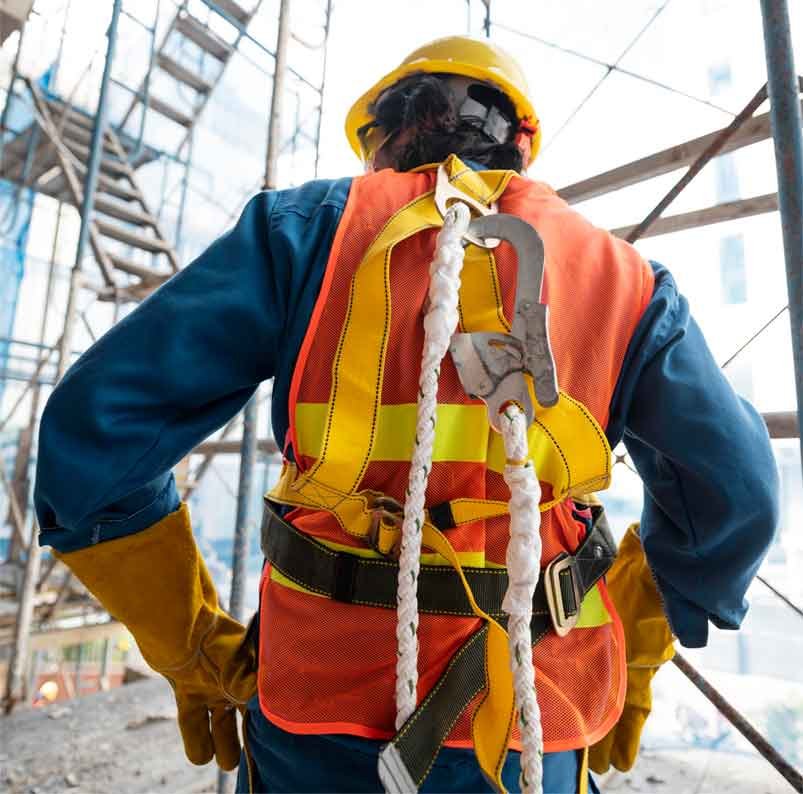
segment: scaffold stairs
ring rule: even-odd
[[[89,241],[103,281],[100,285],[87,278],[86,286],[96,292],[101,300],[138,301],[145,297],[179,269],[178,259],[172,244],[165,235],[158,220],[150,208],[140,188],[127,152],[114,130],[106,128],[97,186],[90,224]],[[78,112],[59,100],[46,97],[34,82],[26,79],[26,84],[31,94],[38,129],[44,134],[29,169],[28,181],[34,188],[81,208],[90,150],[86,135],[90,138],[94,120]],[[11,176],[22,182],[22,164],[14,164]]]
[[[119,125],[121,130],[125,127],[137,107],[143,108],[142,113],[151,110],[185,129],[178,150],[182,148],[191,136],[194,125],[206,105],[213,90],[221,78],[227,63],[236,50],[245,33],[245,29],[259,9],[262,0],[257,0],[251,9],[246,9],[234,0],[218,0],[209,10],[210,18],[236,31],[232,41],[228,41],[214,30],[213,26],[190,13],[185,0],[179,7],[154,54],[153,66],[136,91]],[[170,101],[152,90],[151,85],[160,72],[179,84],[192,90],[192,96],[177,106],[178,99]],[[174,96],[182,96],[179,90]]]

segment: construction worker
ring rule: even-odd
[[[422,46],[356,102],[345,121],[349,143],[365,164],[365,175],[258,194],[248,203],[235,227],[98,341],[56,387],[43,415],[35,499],[42,539],[137,640],[146,660],[174,686],[186,754],[193,763],[240,767],[239,791],[380,791],[418,787],[426,791],[591,791],[588,747],[594,770],[632,765],[650,706],[649,681],[677,639],[688,648],[706,645],[709,625],[736,630],[746,611],[745,593],[772,539],[777,519],[777,476],[765,426],[756,411],[734,393],[714,361],[669,272],[575,213],[548,187],[523,175],[538,153],[541,130],[522,71],[509,55],[489,42],[451,36]],[[520,218],[522,239],[542,241],[543,286],[533,300],[548,307],[548,345],[538,348],[556,374],[560,393],[539,401],[541,377],[512,373],[529,386],[512,408],[532,403],[528,454],[517,460],[506,454],[482,401],[465,393],[457,345],[436,368],[437,406],[431,464],[427,462],[422,564],[417,578],[417,685],[411,685],[414,714],[398,723],[396,610],[399,538],[415,446],[430,268],[444,223],[504,223],[492,215]],[[178,496],[170,467],[240,410],[261,382],[273,377],[272,425],[286,457],[281,479],[269,496],[262,538],[266,559],[252,637],[222,610],[192,535],[189,512]],[[507,477],[531,467],[540,482],[540,583],[532,599],[533,660],[544,751],[540,784],[520,776],[524,720],[514,727],[508,650],[492,645],[501,630],[509,524]],[[452,329],[479,349],[489,340],[519,356],[533,340],[514,336],[523,303],[517,284],[536,266],[505,238],[496,248],[487,234],[467,238]],[[610,481],[611,448],[623,440],[646,485],[641,530],[628,532],[606,586],[614,552],[599,503],[587,495]],[[245,750],[241,756],[234,709],[245,710]]]

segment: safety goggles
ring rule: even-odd
[[[362,157],[364,163],[369,163],[373,159],[375,155],[399,130],[394,130],[389,132],[378,124],[374,119],[357,129],[357,136],[360,143]]]

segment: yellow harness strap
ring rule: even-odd
[[[485,651],[485,661],[488,685],[483,698],[474,713],[472,723],[472,738],[477,759],[481,769],[499,792],[505,791],[501,778],[501,772],[506,757],[514,720],[514,693],[512,671],[510,663],[507,633],[496,620],[480,609],[474,598],[455,551],[445,536],[429,524],[425,524],[423,531],[423,544],[435,550],[451,564],[460,578],[474,615],[486,621],[488,628]]]
[[[333,380],[322,444],[315,464],[293,483],[291,503],[326,509],[335,514],[344,532],[364,538],[370,529],[371,517],[367,497],[355,492],[373,455],[391,312],[389,276],[390,261],[395,245],[422,230],[442,225],[442,219],[434,203],[434,192],[429,192],[416,198],[394,214],[366,252],[353,278],[348,310],[333,364]],[[492,203],[504,190],[513,174],[509,171],[477,173],[468,169],[456,158],[451,158],[447,163],[450,181],[486,204]]]

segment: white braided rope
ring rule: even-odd
[[[539,578],[542,547],[540,532],[540,484],[529,458],[526,416],[519,405],[511,403],[505,407],[500,423],[507,460],[504,477],[512,495],[509,502],[510,524],[510,536],[506,556],[509,585],[503,601],[503,610],[509,615],[508,626],[510,654],[522,741],[520,786],[524,794],[540,794],[542,787],[543,738],[540,711],[536,695],[532,647],[531,625],[533,596]]]
[[[461,242],[470,222],[470,211],[464,203],[456,202],[446,213],[443,226],[437,237],[435,256],[430,267],[429,306],[424,319],[425,332],[417,409],[416,441],[411,463],[402,530],[397,597],[397,632],[398,652],[396,682],[396,729],[400,729],[416,707],[418,648],[417,636],[418,620],[417,582],[419,574],[425,495],[431,465],[436,421],[437,391],[440,366],[458,322],[458,295],[464,252]]]
[[[430,268],[429,308],[424,320],[425,333],[417,410],[416,440],[411,464],[402,530],[397,598],[397,631],[398,653],[396,683],[397,731],[415,710],[418,678],[418,611],[417,586],[420,564],[425,495],[431,465],[436,423],[437,389],[441,363],[458,320],[458,294],[464,255],[462,240],[470,221],[469,209],[459,201],[450,208],[436,242],[436,252]],[[529,457],[526,416],[518,405],[510,404],[505,408],[501,426],[507,460],[504,476],[510,490],[510,537],[506,560],[510,582],[502,605],[509,618],[508,626],[510,654],[523,748],[521,760],[521,787],[524,794],[539,794],[542,789],[543,740],[539,705],[536,697],[531,635],[532,599],[539,578],[541,551],[540,524],[540,485]]]

